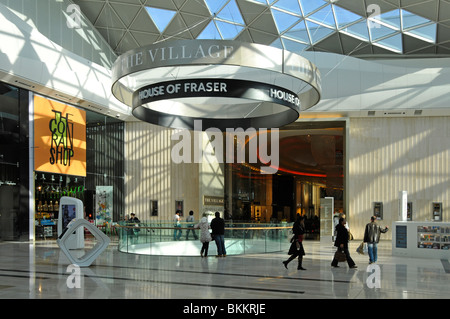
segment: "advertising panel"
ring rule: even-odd
[[[82,110],[56,101],[50,100],[40,96],[34,96],[34,109],[35,155],[35,170],[38,171],[79,176],[86,176],[86,113]]]

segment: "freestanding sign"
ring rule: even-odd
[[[84,219],[83,202],[77,198],[69,197],[63,196],[65,197],[61,197],[60,202],[57,228],[58,238],[62,235],[64,231],[74,219]],[[66,240],[66,245],[67,249],[79,249],[84,248],[84,236],[83,229],[81,228],[74,233]]]
[[[334,197],[326,197],[320,199],[320,241],[324,243],[328,244],[334,240],[334,227],[335,227],[333,214],[334,210]]]
[[[399,204],[399,221],[407,221],[408,206],[407,195],[407,191],[400,191],[399,196],[400,197]]]

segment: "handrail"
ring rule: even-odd
[[[119,236],[119,243],[118,248],[121,252],[152,255],[171,255],[198,256],[201,247],[200,238],[200,229],[193,227],[186,227],[186,225],[198,224],[195,222],[187,222],[180,226],[172,226],[175,224],[169,221],[153,222],[149,225],[146,221],[141,221],[139,226],[133,223],[127,224],[116,224]],[[236,255],[254,253],[280,252],[288,246],[292,227],[292,223],[266,224],[260,223],[230,223],[225,229],[225,243],[227,250],[227,255]],[[215,251],[217,245],[210,245],[210,250]],[[239,227],[233,227],[229,225],[239,225]],[[181,239],[180,231],[184,234]],[[249,227],[241,227],[247,224]],[[188,233],[192,233],[188,238]],[[163,224],[172,224],[166,226]],[[210,252],[210,255],[215,253]]]
[[[198,230],[198,228],[192,227],[166,227],[146,226],[142,226],[122,225],[117,224],[113,227],[132,228],[153,229],[174,229],[179,230],[177,229],[194,230]],[[269,227],[225,227],[225,230],[247,230],[245,229],[254,230],[258,230],[279,229],[290,229],[293,227],[291,226],[271,226]]]

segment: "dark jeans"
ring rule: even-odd
[[[216,243],[217,249],[218,256],[219,255],[226,255],[225,243],[224,239],[224,235],[214,235],[214,239]]]
[[[209,242],[206,242],[202,244],[201,253],[202,256],[207,257],[208,253],[209,246]]]
[[[344,253],[346,256],[346,260],[348,264],[349,267],[351,267],[355,265],[355,263],[351,257],[349,252],[348,247],[346,247],[342,249]],[[337,260],[333,258],[331,265],[335,267],[338,265],[338,261]]]
[[[191,230],[192,232],[192,233],[194,237],[194,239],[197,239],[198,238],[194,230],[195,229],[187,229],[186,234],[186,240],[188,240],[189,234]],[[193,227],[193,225],[189,225],[188,227]]]

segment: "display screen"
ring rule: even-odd
[[[396,225],[396,248],[407,248],[407,227],[405,226]]]
[[[70,222],[70,221],[76,217],[76,205],[62,205],[62,225],[64,230]]]

